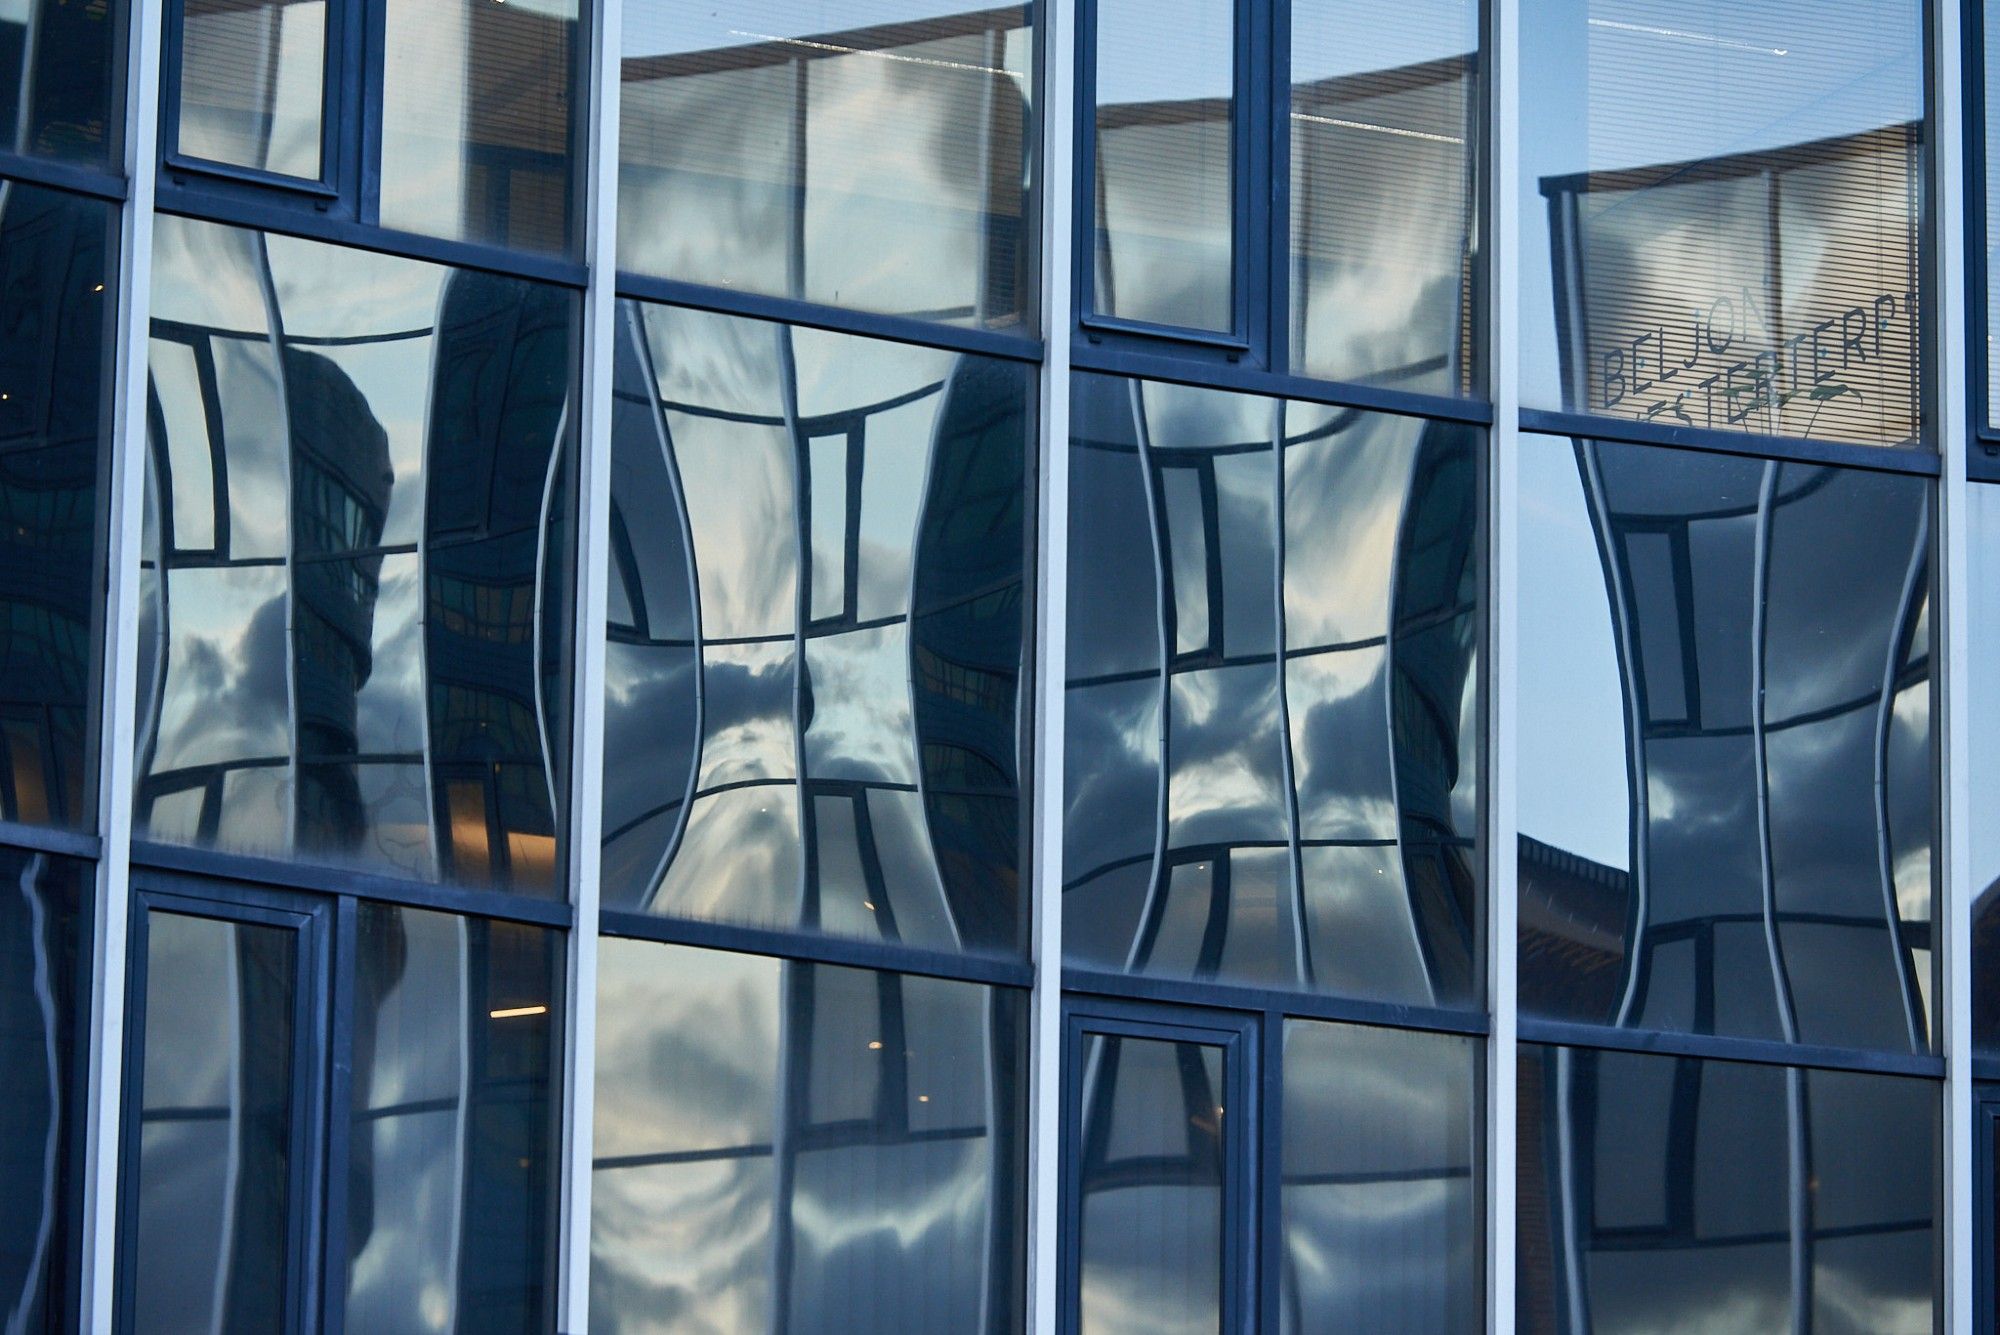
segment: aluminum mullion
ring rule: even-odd
[[[585,263],[589,282],[583,298],[582,372],[579,383],[575,628],[573,654],[567,874],[576,916],[569,936],[562,1120],[561,1218],[558,1230],[557,1329],[579,1335],[589,1329],[590,1239],[603,768],[603,676],[605,671],[613,385],[616,351],[616,226],[622,0],[598,0],[590,13],[589,126],[585,142]]]

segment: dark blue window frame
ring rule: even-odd
[[[1989,299],[1989,266],[1987,253],[1992,221],[1987,217],[1986,196],[1989,169],[1985,111],[1991,74],[1985,62],[1986,0],[1975,0],[1963,9],[1962,45],[1963,131],[1963,210],[1966,274],[1968,364],[1967,389],[1971,437],[1967,454],[1967,474],[1975,480],[2000,481],[2000,423],[1989,421],[1989,397],[1993,390],[1986,340],[1993,336],[1994,304]]]

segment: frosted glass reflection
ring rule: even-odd
[[[320,179],[329,5],[321,0],[184,0],[180,33],[178,150],[187,156],[309,180]]]

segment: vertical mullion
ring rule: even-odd
[[[122,146],[127,195],[120,217],[111,448],[108,467],[103,665],[99,686],[98,829],[103,844],[95,880],[81,1285],[80,1328],[98,1335],[110,1332],[114,1305],[126,1014],[137,663],[147,415],[147,366],[163,0],[132,0],[128,12]]]
[[[1040,77],[1038,165],[1040,310],[1046,354],[1039,385],[1037,540],[1031,858],[1031,951],[1036,970],[1030,1005],[1026,1308],[1032,1333],[1051,1335],[1059,1329],[1058,1239],[1061,1221],[1060,1149],[1063,1141],[1061,964],[1062,960],[1062,854],[1068,544],[1070,397],[1069,355],[1076,315],[1072,274],[1078,192],[1084,188],[1075,175],[1076,115],[1075,68],[1077,0],[1041,0],[1036,14]]]
[[[586,8],[583,20],[589,49],[583,215],[587,275],[579,398],[575,628],[569,790],[567,875],[576,916],[568,941],[562,1102],[562,1173],[557,1284],[558,1331],[582,1332],[590,1328],[588,1317],[602,782],[603,700],[611,458],[612,385],[615,356],[615,245],[619,112],[618,62],[622,44],[622,0],[598,0]]]

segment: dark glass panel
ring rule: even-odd
[[[559,991],[558,934],[528,926],[365,903],[359,909],[347,1195],[346,1327],[386,1333],[446,1330],[538,1332],[552,1323],[552,1286],[557,995]]]
[[[84,1193],[82,1135],[88,1077],[86,1019],[89,1001],[91,869],[88,864],[48,855],[0,848],[0,1069],[6,1072],[7,1094],[0,1102],[0,1289],[10,1331],[46,1335],[79,1328],[79,1271]]]
[[[621,93],[619,267],[629,271],[960,324],[1018,328],[1031,302],[1027,194],[1035,50],[1027,5],[977,6],[962,0],[755,0],[718,7],[663,0],[634,0],[624,15]]]
[[[592,1324],[603,1331],[698,1330],[1003,1332],[1020,1328],[1022,1108],[1026,1088],[1021,996],[970,984],[608,938],[601,949],[592,1239]]]
[[[125,0],[78,3],[74,0],[19,0],[0,13],[0,89],[0,150],[108,168],[119,137],[121,71],[117,58],[129,20]]]
[[[1280,1330],[1290,1335],[1337,1330],[1423,1335],[1484,1330],[1476,1077],[1484,1052],[1479,1039],[1295,1020],[1285,1027]]]
[[[1028,436],[1028,376],[1013,363],[680,309],[626,302],[619,314],[607,711],[606,906],[967,950],[1013,953],[1021,941],[1019,763]]]
[[[1664,7],[1647,0],[1552,0],[1522,30],[1523,401],[1528,405],[1719,429],[1896,445],[1918,443],[1923,428],[1919,319],[1926,178],[1923,6],[1916,0],[1784,0],[1756,5],[1704,0]]]
[[[578,316],[572,293],[519,280],[179,219],[162,219],[156,239],[136,829],[142,837],[554,895],[568,731],[570,387]]]
[[[1921,477],[1532,436],[1523,442],[1521,782],[1521,1004],[1524,1012],[1556,1019],[1926,1052],[1932,1021],[1932,836],[1937,801],[1931,763],[1929,581],[1931,484]]]
[[[1291,331],[1293,367],[1301,374],[1339,380],[1374,380],[1417,391],[1446,394],[1471,392],[1476,380],[1475,230],[1481,90],[1478,71],[1480,6],[1472,0],[1294,0],[1291,9]]]
[[[571,249],[580,104],[577,67],[578,0],[388,0],[384,12],[380,221],[387,227],[452,239],[559,255]]]
[[[175,146],[185,156],[307,180],[321,179],[329,9],[325,0],[182,0],[178,49],[178,92]]]
[[[90,830],[96,806],[96,728],[103,543],[99,499],[109,422],[114,209],[104,202],[0,180],[0,819]]]
[[[2000,788],[2000,689],[1995,688],[1995,667],[2000,664],[2000,485],[1969,486],[1968,585],[1967,661],[1972,672],[1967,723],[1969,738],[1967,761],[1973,817],[1969,827],[1970,883],[1973,889],[1971,958],[1972,982],[1972,1038],[1975,1049],[1984,1054],[2000,1053],[2000,823],[1989,817]]]
[[[1611,1335],[1670,1329],[1809,1330],[1857,1335],[1926,1335],[1937,1320],[1938,1083],[1924,1080],[1639,1054],[1523,1045],[1519,1068],[1520,1151],[1518,1325],[1530,1335],[1585,1330]]]
[[[1186,387],[1083,374],[1075,388],[1065,891],[1066,958],[1075,965],[1172,976],[1218,977],[1433,1005],[1466,1005],[1477,996],[1477,647],[1480,625],[1478,434],[1464,427]]]

